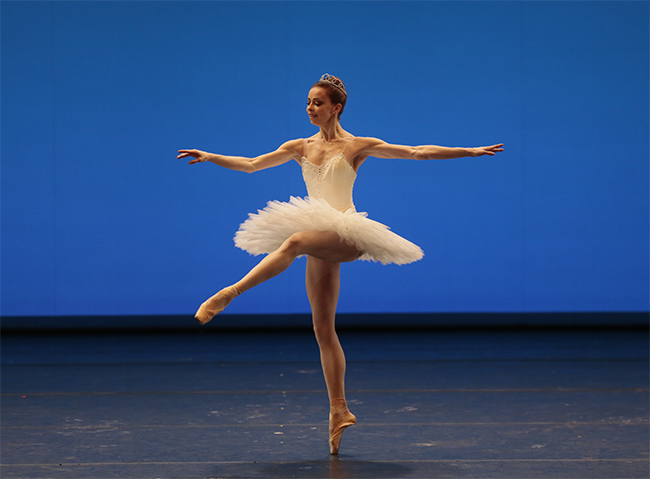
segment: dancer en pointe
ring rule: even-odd
[[[191,157],[189,164],[209,162],[226,168],[250,173],[280,165],[293,160],[300,166],[308,194],[305,198],[291,197],[288,202],[272,201],[262,210],[252,215],[241,225],[235,236],[235,245],[254,255],[267,255],[239,281],[221,290],[202,304],[194,316],[203,325],[222,311],[239,295],[286,270],[297,256],[307,255],[306,288],[312,312],[313,325],[320,352],[321,362],[330,403],[329,426],[330,454],[338,455],[343,430],[356,423],[356,417],[349,411],[346,401],[344,380],[346,365],[345,357],[335,329],[335,318],[340,286],[340,264],[360,259],[383,263],[405,264],[420,260],[424,254],[418,246],[390,231],[387,226],[367,218],[367,214],[356,212],[351,192],[359,169],[368,157],[419,160],[448,159],[494,155],[504,149],[502,144],[472,148],[451,148],[432,145],[410,146],[390,144],[376,138],[356,137],[341,127],[340,118],[346,104],[347,94],[344,84],[338,77],[326,74],[308,90],[307,113],[311,123],[320,129],[312,137],[287,141],[275,151],[252,158],[214,154],[195,149],[179,150],[178,158]]]

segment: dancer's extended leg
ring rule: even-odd
[[[309,257],[307,263],[306,283],[308,295],[312,311],[313,324],[321,355],[321,362],[330,401],[329,432],[330,454],[338,454],[342,433],[345,428],[356,423],[356,417],[348,410],[345,398],[345,387],[344,383],[346,367],[346,363],[344,353],[335,330],[335,321],[336,309],[340,287],[340,263],[335,263],[324,261],[314,257]]]
[[[253,287],[277,275],[287,268],[298,255],[307,255],[331,262],[340,262],[353,261],[361,254],[356,248],[342,241],[338,234],[332,231],[306,231],[294,234],[283,243],[280,248],[268,255],[245,276],[239,281],[233,285],[223,289],[202,304],[195,316],[203,325],[222,311],[235,297]]]

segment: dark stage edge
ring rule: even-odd
[[[483,478],[646,479],[649,475],[648,432],[648,333],[640,329],[524,331],[346,330],[340,335],[348,360],[347,382],[349,403],[359,422],[344,433],[340,457],[330,457],[327,444],[327,400],[315,342],[310,331],[225,331],[201,328],[194,331],[50,333],[2,334],[2,450],[0,473],[2,478],[177,478]]]
[[[477,328],[488,329],[501,328],[506,329],[569,328],[629,328],[648,329],[650,322],[650,312],[507,312],[500,313],[337,313],[337,327],[341,329],[403,329],[407,328],[428,329],[440,329]],[[152,329],[193,330],[198,325],[191,314],[183,315],[98,316],[0,316],[0,326],[3,332],[63,331],[122,330],[147,330]],[[235,315],[223,314],[203,328],[223,330],[278,329],[311,329],[311,315],[304,314]]]

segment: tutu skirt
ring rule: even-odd
[[[338,211],[322,199],[290,197],[290,202],[270,201],[265,208],[249,215],[248,219],[241,225],[234,238],[235,245],[253,255],[268,254],[279,248],[292,234],[303,231],[334,231],[347,243],[355,246],[362,254],[359,259],[378,262],[384,264],[393,263],[401,265],[417,261],[423,257],[423,251],[418,246],[390,231],[389,227],[368,218],[366,213],[360,213],[351,209],[345,212]]]

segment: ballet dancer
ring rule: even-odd
[[[345,357],[335,329],[335,317],[340,287],[340,264],[358,259],[399,264],[407,264],[421,259],[424,253],[418,246],[392,232],[385,226],[356,211],[352,198],[353,185],[360,167],[368,157],[392,159],[439,160],[490,155],[503,151],[503,144],[472,148],[453,148],[430,145],[412,146],[390,144],[376,138],[356,137],[341,127],[340,118],[346,104],[347,92],[340,78],[325,73],[309,90],[306,109],[310,122],[320,130],[311,137],[287,141],[275,151],[252,158],[214,154],[194,149],[179,150],[178,158],[190,157],[189,165],[208,162],[230,169],[251,173],[295,160],[301,167],[308,194],[306,198],[291,198],[289,202],[271,201],[263,210],[251,215],[240,227],[235,236],[235,246],[255,255],[267,254],[262,260],[240,280],[216,293],[201,305],[194,317],[203,325],[222,311],[234,298],[287,269],[297,256],[307,255],[306,289],[312,312],[313,327],[319,347],[322,367],[330,402],[329,429],[330,454],[338,454],[343,430],[356,423],[356,418],[347,408],[344,382],[346,366]]]

